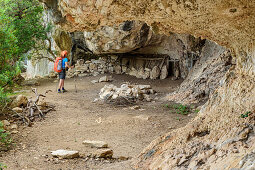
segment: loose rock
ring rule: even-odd
[[[100,149],[96,151],[93,155],[94,157],[99,158],[112,158],[113,154],[113,151],[110,149]]]
[[[84,143],[83,144],[87,146],[98,148],[107,148],[108,146],[109,145],[105,142],[101,141],[94,141],[86,140],[82,142]]]
[[[51,151],[52,156],[57,157],[63,159],[69,159],[78,158],[79,156],[79,152],[77,151],[60,150],[55,150],[57,151]]]
[[[22,108],[16,107],[12,109],[14,111],[18,113],[22,113],[23,112]]]

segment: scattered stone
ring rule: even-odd
[[[98,81],[99,82],[107,82],[111,81],[111,78],[113,77],[109,76],[105,76],[101,77]]]
[[[14,111],[18,113],[22,113],[23,112],[22,108],[18,107],[16,107],[12,109]]]
[[[7,120],[3,120],[2,122],[4,126],[9,126],[10,124],[11,123]]]
[[[105,142],[101,141],[94,141],[86,140],[82,142],[84,143],[83,144],[87,146],[98,148],[107,148],[108,146],[109,145]]]
[[[78,74],[78,77],[84,77],[89,75],[85,73],[84,73],[80,74]]]
[[[147,89],[151,89],[151,86],[149,85],[138,85],[138,87],[142,90]]]
[[[18,128],[17,124],[12,124],[10,128],[13,129],[17,129]]]
[[[143,121],[148,121],[150,117],[146,115],[141,115],[133,117],[136,119],[145,120]]]
[[[96,84],[94,83],[98,83],[98,80],[92,80],[91,83]]]
[[[16,130],[11,131],[12,134],[17,134],[19,132]]]
[[[113,154],[113,150],[109,149],[99,149],[96,151],[95,152],[93,155],[94,157],[99,158],[103,158],[107,159],[108,158],[112,158]]]
[[[151,102],[152,100],[148,94],[144,94],[144,98],[147,102]]]
[[[51,153],[53,157],[57,157],[63,159],[69,159],[78,158],[79,156],[79,152],[77,151],[60,150],[55,150],[57,151],[51,151]]]
[[[141,107],[137,105],[135,106],[131,106],[130,109],[133,110],[137,110],[141,108]]]

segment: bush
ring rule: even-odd
[[[7,166],[0,162],[0,170],[4,170],[2,169],[7,168]]]
[[[4,129],[4,126],[1,120],[0,123],[0,151],[3,150],[9,149],[8,148],[12,142],[12,140],[10,136],[10,133],[8,132]]]
[[[176,111],[177,115],[178,114],[186,115],[190,113],[190,107],[185,105],[180,104],[178,105],[174,105],[174,107]]]

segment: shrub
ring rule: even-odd
[[[186,115],[190,113],[190,109],[189,106],[184,105],[180,104],[178,105],[174,105],[174,107],[176,111],[177,115],[178,114]]]
[[[2,150],[6,150],[6,148],[8,148],[12,142],[12,140],[10,136],[10,133],[8,132],[4,129],[4,126],[1,120],[0,123],[0,151]]]

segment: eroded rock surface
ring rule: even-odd
[[[152,142],[141,154],[136,164],[136,168],[149,169],[191,169],[197,167],[201,169],[220,169],[247,168],[250,164],[254,149],[254,142],[253,133],[254,125],[255,81],[254,77],[255,73],[255,26],[255,1],[223,0],[208,1],[198,0],[190,0],[184,1],[172,0],[168,1],[162,0],[151,1],[143,0],[126,1],[100,0],[96,1],[92,0],[83,1],[73,0],[58,0],[58,8],[50,7],[54,11],[60,10],[61,14],[61,18],[66,18],[59,24],[67,31],[91,31],[106,25],[111,26],[121,23],[128,20],[138,20],[147,23],[155,33],[160,33],[168,35],[173,32],[178,33],[185,33],[211,40],[230,49],[236,63],[226,74],[223,82],[219,88],[211,95],[209,100],[194,120],[184,127],[176,130]],[[247,118],[241,118],[240,115],[250,110],[252,114]],[[49,4],[52,0],[43,0]],[[214,74],[204,74],[214,76]]]

